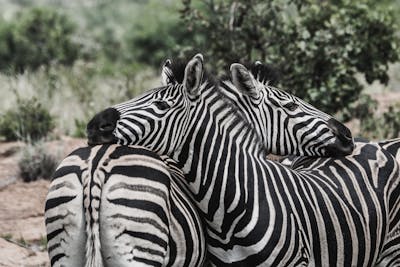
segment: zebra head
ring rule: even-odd
[[[171,63],[168,59],[165,64],[164,69],[165,84],[161,87],[153,89],[133,99],[104,110],[93,117],[87,126],[88,144],[92,145],[108,143],[132,144],[144,146],[156,152],[169,155],[178,148],[180,143],[189,126],[191,113],[194,104],[199,97],[200,91],[210,87],[210,85],[207,81],[203,82],[203,56],[197,53],[187,64],[182,72],[184,75],[182,83],[178,83],[168,80],[168,72],[165,71],[169,69]],[[165,143],[161,140],[169,140]]]
[[[329,115],[319,110],[298,98],[288,93],[269,86],[262,77],[263,65],[257,62],[253,66],[251,71],[242,65],[236,63],[231,65],[231,75],[232,81],[224,81],[221,85],[222,91],[237,105],[249,122],[253,124],[254,128],[262,139],[264,147],[271,153],[279,155],[333,156],[343,156],[351,153],[354,147],[354,143],[350,130],[344,125]]]

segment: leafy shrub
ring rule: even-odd
[[[341,115],[341,120],[344,121],[348,121],[352,119],[356,119],[365,120],[365,119],[373,117],[378,106],[378,102],[376,100],[372,99],[370,95],[365,94],[361,94],[356,102],[351,103],[347,108],[343,109],[340,115]]]
[[[387,139],[396,138],[400,136],[400,107],[398,104],[389,106],[387,111],[386,111],[381,114],[376,114],[376,110],[378,106],[377,101],[373,99],[368,95],[362,94],[359,100],[351,105],[342,112],[342,120],[358,119],[360,122],[360,133],[362,137],[370,139]]]
[[[72,36],[76,27],[71,23],[67,17],[52,10],[41,8],[35,8],[23,13],[10,23],[0,22],[0,70],[22,72],[27,69],[34,70],[43,65],[47,66],[53,63],[57,63],[70,65],[77,59],[78,55],[79,45],[72,40]]]
[[[85,120],[74,119],[75,129],[73,135],[73,137],[81,138],[85,138],[86,136],[86,129],[87,121]]]
[[[392,14],[380,11],[374,1],[354,1],[342,0],[338,1],[294,0],[284,1],[262,0],[218,1],[208,0],[202,1],[182,0],[183,4],[182,15],[187,29],[207,37],[194,39],[192,46],[193,53],[199,49],[205,53],[215,67],[221,70],[228,70],[231,62],[242,62],[260,60],[274,65],[280,70],[282,79],[281,86],[328,113],[334,113],[346,107],[357,99],[363,88],[354,75],[361,72],[369,84],[376,80],[384,83],[388,81],[388,64],[399,59],[396,30]]]
[[[20,175],[25,182],[29,182],[34,181],[40,178],[49,179],[54,172],[58,164],[58,162],[56,158],[50,154],[49,155],[41,144],[35,145],[28,145],[22,149],[21,153],[21,157],[18,164]]]
[[[6,141],[12,141],[19,140],[35,142],[47,136],[54,128],[54,120],[46,108],[41,105],[36,98],[31,99],[18,99],[17,102],[16,109],[7,111],[0,119],[0,135],[5,137]]]
[[[380,128],[382,129],[382,137],[386,139],[389,138],[395,138],[399,137],[400,133],[400,107],[398,106],[389,106],[388,111],[384,113],[381,119],[381,125],[385,127]]]
[[[173,1],[169,2],[160,3],[160,1],[150,1],[143,9],[143,13],[139,15],[136,21],[132,26],[132,29],[128,31],[125,40],[127,47],[128,56],[127,60],[149,65],[153,67],[159,68],[165,59],[181,53],[191,42],[195,35],[191,32],[182,27],[181,22],[176,14],[177,6]]]

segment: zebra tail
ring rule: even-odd
[[[102,175],[96,175],[96,171],[92,177],[90,174],[84,182],[83,194],[84,204],[84,210],[86,222],[86,231],[87,235],[86,246],[86,260],[85,267],[104,267],[103,258],[101,252],[101,246],[99,220],[99,210],[102,191],[103,183],[104,182],[103,178],[98,177]]]

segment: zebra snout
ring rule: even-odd
[[[335,119],[331,118],[328,122],[329,127],[333,130],[332,131],[336,136],[334,143],[328,146],[327,147],[327,152],[328,156],[344,156],[352,153],[353,150],[355,145],[354,146],[354,141],[351,132],[346,126]]]
[[[97,114],[91,119],[87,125],[87,130],[88,144],[93,145],[111,143],[116,143],[117,140],[113,133],[116,127],[118,121],[120,117],[120,113],[116,109],[112,108],[109,108]]]
[[[345,125],[333,118],[332,118],[328,120],[328,125],[337,136],[337,137],[343,141],[349,140],[353,140],[351,132]]]

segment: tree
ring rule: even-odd
[[[69,21],[67,17],[52,10],[40,8],[34,8],[22,14],[9,23],[3,22],[0,25],[0,70],[22,72],[26,69],[34,70],[43,65],[47,66],[54,62],[66,65],[72,64],[78,58],[79,45],[72,40],[75,28],[74,24]]]
[[[346,107],[356,100],[362,91],[362,86],[354,76],[357,73],[363,73],[368,84],[376,80],[384,83],[388,82],[387,70],[389,63],[399,60],[396,31],[391,14],[371,7],[372,2],[343,0],[332,1],[268,0],[232,0],[228,1],[216,0],[197,1],[183,0],[182,17],[187,29],[208,37],[200,39],[202,43],[193,43],[193,47],[200,48],[218,70],[227,70],[230,63],[260,60],[275,66],[281,74],[280,86],[328,113],[334,113]]]
[[[128,47],[128,56],[127,60],[159,68],[161,64],[165,59],[174,55],[181,55],[185,52],[187,44],[195,38],[191,32],[187,32],[184,26],[176,15],[178,9],[177,5],[178,1],[169,1],[161,3],[158,1],[149,1],[149,3],[143,7],[143,13],[139,15],[125,39]]]

